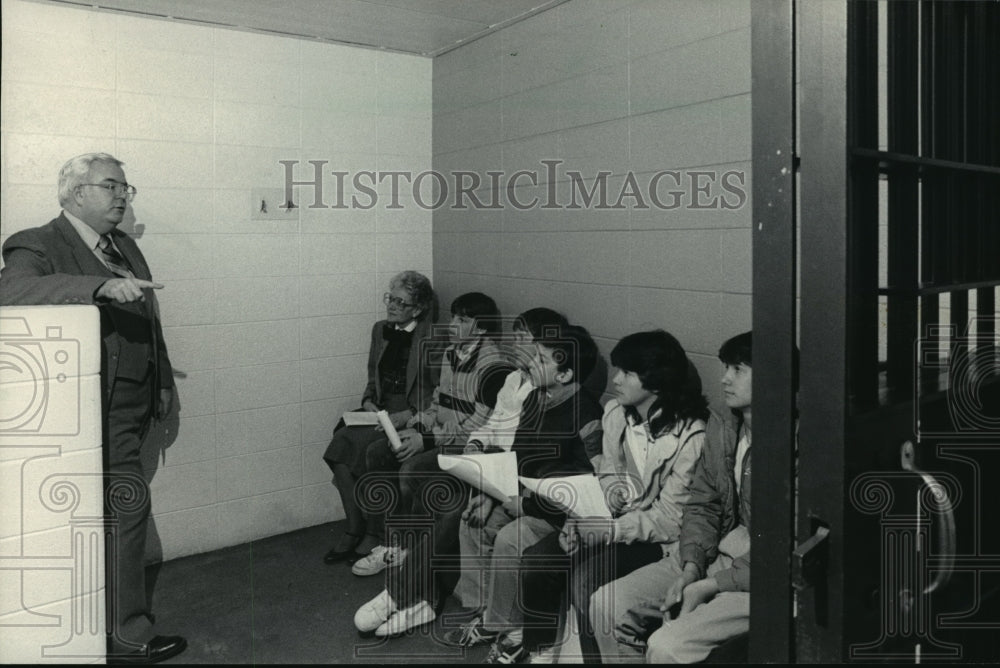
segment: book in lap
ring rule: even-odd
[[[382,410],[377,412],[365,411],[351,411],[343,413],[343,419],[346,427],[367,426],[380,426],[386,434],[393,451],[398,451],[402,446],[401,440],[386,411]]]
[[[374,426],[379,424],[378,418],[376,412],[366,411],[351,411],[343,413],[343,418],[345,425],[349,427],[362,426]]]

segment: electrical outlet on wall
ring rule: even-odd
[[[251,220],[289,220],[297,218],[298,212],[298,207],[296,203],[286,200],[284,188],[251,188]]]

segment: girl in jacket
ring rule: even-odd
[[[678,340],[663,330],[634,333],[620,340],[611,353],[611,362],[618,369],[611,380],[616,396],[605,405],[603,421],[603,452],[595,466],[613,519],[570,517],[561,529],[525,550],[520,581],[523,626],[491,638],[482,633],[469,635],[476,640],[495,642],[494,655],[550,654],[556,633],[555,620],[569,570],[571,601],[576,608],[581,648],[586,660],[600,657],[588,616],[591,594],[602,585],[645,565],[663,559],[665,554],[676,554],[682,510],[695,463],[700,456],[708,410],[699,379]]]
[[[603,623],[594,628],[590,622],[591,597],[602,585],[665,557],[676,560],[681,518],[695,464],[701,453],[708,410],[698,376],[677,339],[663,330],[638,332],[622,338],[610,354],[616,370],[611,382],[616,396],[605,404],[603,420],[603,453],[597,472],[613,519],[569,518],[559,534],[526,550],[529,561],[562,552],[570,570],[570,599],[576,611],[582,652],[586,661],[599,661],[600,654],[593,634],[611,632]],[[551,625],[543,622],[555,612],[552,602],[561,600],[552,591],[564,577],[551,568],[526,572],[521,580],[525,623],[525,649],[532,652],[544,651],[553,640]]]

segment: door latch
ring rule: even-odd
[[[814,587],[825,581],[828,561],[828,544],[829,528],[819,524],[810,538],[803,543],[797,546],[793,552],[792,575],[792,583],[794,588],[799,591]]]

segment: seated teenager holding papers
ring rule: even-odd
[[[431,331],[429,314],[434,296],[430,281],[417,271],[404,271],[392,278],[383,299],[386,306],[386,318],[375,323],[372,329],[367,368],[368,377],[362,396],[362,407],[367,412],[387,411],[393,424],[398,428],[403,427],[409,418],[429,405],[435,382],[431,360],[424,359]],[[352,557],[362,557],[382,541],[380,527],[374,527],[366,533],[366,519],[356,500],[356,483],[366,470],[366,451],[369,444],[385,438],[385,433],[371,425],[349,427],[338,425],[323,456],[334,475],[333,482],[338,492],[346,515],[347,528],[323,559],[329,564]]]
[[[508,448],[519,454],[524,451],[536,456],[527,458],[528,468],[521,471],[540,476],[547,469],[556,472],[573,472],[588,466],[586,440],[596,438],[591,447],[595,450],[600,440],[598,419],[600,408],[578,398],[579,385],[572,379],[578,371],[590,371],[597,348],[581,328],[565,328],[557,339],[554,332],[549,333],[553,340],[539,343],[539,369],[531,371],[531,382],[539,384],[524,401],[523,417]],[[374,630],[377,636],[393,636],[434,620],[436,614],[427,598],[426,583],[433,580],[433,573],[419,570],[407,560],[401,568],[392,570],[387,589],[359,610],[355,618],[356,626],[363,631]],[[509,512],[500,505],[486,501],[477,493],[463,514],[479,532],[491,514],[513,521],[518,510],[544,516],[543,509],[535,507],[529,498],[522,504],[517,496],[507,500]],[[494,430],[488,425],[475,433],[486,447],[497,445],[511,430],[502,426]],[[547,527],[546,521],[539,516],[536,521]],[[495,519],[490,525],[499,528],[499,522]],[[563,361],[556,363],[552,357],[558,357]],[[431,564],[425,563],[422,568],[430,569]]]
[[[484,448],[483,441],[494,444],[490,447],[495,450],[510,449],[520,418],[520,410],[527,396],[534,388],[530,381],[530,368],[536,356],[535,340],[541,337],[544,332],[558,332],[570,324],[561,313],[545,307],[534,307],[521,313],[514,319],[505,351],[512,367],[522,373],[511,373],[506,379],[497,396],[496,405],[482,434],[473,431],[469,439],[468,452],[482,452]],[[482,606],[482,578],[479,569],[461,569],[453,594],[463,607],[477,609]],[[456,521],[455,530],[459,527]]]
[[[507,367],[494,339],[500,327],[500,315],[494,300],[482,293],[474,292],[461,295],[451,303],[451,319],[448,329],[450,344],[445,350],[441,364],[439,384],[434,388],[429,407],[409,418],[404,429],[399,432],[400,447],[397,451],[386,439],[368,444],[366,455],[367,478],[377,478],[392,485],[397,494],[392,497],[396,502],[391,510],[394,516],[421,515],[445,509],[415,507],[421,489],[438,470],[437,454],[443,452],[461,452],[471,431],[487,421]],[[355,562],[351,570],[355,575],[370,576],[402,561],[406,552],[394,539],[384,538],[366,557]],[[384,536],[387,510],[373,503],[369,510],[368,533]],[[443,488],[442,492],[462,493],[462,487]]]
[[[607,624],[596,614],[588,615],[593,592],[609,580],[670,555],[675,562],[682,511],[695,465],[702,449],[708,407],[699,382],[680,343],[667,332],[660,330],[635,333],[622,338],[610,353],[616,372],[611,380],[616,396],[605,405],[603,420],[603,454],[598,472],[613,519],[588,518],[568,520],[557,540],[553,536],[529,550],[529,557],[538,558],[564,551],[570,556],[562,563],[571,568],[570,599],[576,611],[582,653],[588,662],[599,657],[593,632],[603,633]],[[563,597],[561,587],[567,582],[559,569],[535,569],[522,579],[524,605],[533,630],[526,637],[529,651],[543,651],[555,639],[552,627],[543,623],[545,614],[554,615]],[[603,597],[596,599],[602,611]]]
[[[529,377],[533,389],[525,396],[510,448],[518,456],[518,475],[529,478],[543,478],[593,472],[593,461],[601,444],[600,405],[581,389],[580,383],[593,369],[599,354],[593,341],[584,328],[569,325],[556,332],[544,333],[534,341],[538,352]],[[508,663],[522,660],[525,655],[521,642],[522,611],[518,598],[518,575],[522,552],[546,536],[556,534],[566,517],[559,508],[524,490],[521,495],[501,501],[482,494],[473,497],[463,517],[465,521],[460,531],[463,570],[479,571],[484,581],[481,614],[464,626],[446,634],[445,640],[453,645],[468,646],[488,642],[494,644],[486,662]],[[483,446],[506,448],[505,440],[486,437]],[[525,394],[523,385],[513,389],[515,397]]]

